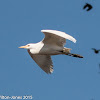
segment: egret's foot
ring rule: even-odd
[[[64,48],[63,51],[64,54],[68,55],[69,54],[71,49],[69,48]]]

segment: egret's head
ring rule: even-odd
[[[29,43],[31,44],[28,44],[24,46],[20,46],[19,48],[30,49],[32,48],[34,44],[33,43]]]

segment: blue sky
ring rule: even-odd
[[[17,96],[32,95],[33,100],[65,100],[92,100],[90,99],[100,100],[100,74],[97,72],[100,72],[99,68],[100,58],[100,54],[95,54],[91,48],[95,48],[100,49],[100,12],[100,0],[0,0],[0,52],[0,95],[11,96]],[[80,59],[63,55],[58,55],[52,57],[54,65],[54,74],[48,75],[39,68],[36,63],[32,60],[27,51],[23,49],[19,49],[18,47],[30,43],[35,43],[40,41],[44,38],[44,34],[40,32],[43,29],[52,29],[56,30],[63,31],[71,35],[78,40],[76,44],[75,44],[67,40],[67,44],[65,46],[72,49],[72,53],[77,53],[82,55],[85,59]],[[85,3],[89,3],[93,5],[93,9],[88,12],[82,9]]]

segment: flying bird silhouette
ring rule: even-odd
[[[53,30],[41,30],[41,32],[43,32],[45,36],[45,38],[41,41],[37,43],[31,43],[24,46],[18,47],[20,48],[24,48],[28,50],[28,52],[32,58],[38,65],[43,70],[47,73],[52,73],[53,71],[53,65],[51,57],[53,55],[57,55],[61,54],[68,55],[74,57],[83,58],[83,57],[77,54],[74,54],[70,53],[70,50],[72,49],[64,47],[65,43],[66,43],[66,39],[70,40],[75,43],[76,41],[76,39],[69,35],[64,32]]]
[[[91,10],[93,8],[92,5],[91,5],[87,3],[86,3],[83,8],[84,9],[88,8],[87,11]]]
[[[94,50],[95,53],[98,54],[100,50],[98,50],[94,48],[91,49]]]

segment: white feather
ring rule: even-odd
[[[76,39],[69,35],[64,32],[59,31],[55,30],[41,30],[41,32],[45,33],[49,33],[50,35],[50,32],[52,36],[53,34],[61,37],[69,40],[75,43],[76,43]]]

